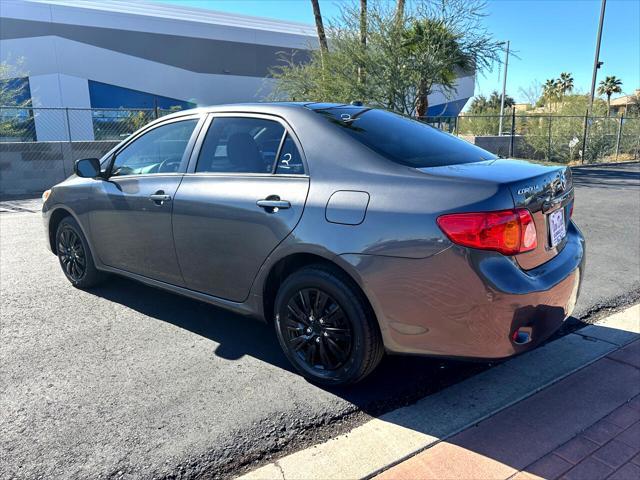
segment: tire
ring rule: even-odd
[[[59,261],[64,274],[73,286],[80,289],[87,289],[97,285],[104,279],[105,274],[96,269],[92,254],[85,237],[76,220],[69,216],[62,219],[57,227],[55,239],[56,241],[56,250]]]
[[[280,345],[292,365],[306,378],[315,383],[328,386],[353,384],[362,380],[373,371],[383,357],[384,349],[377,322],[363,295],[346,275],[338,270],[321,265],[312,265],[301,269],[288,276],[280,287],[275,302],[275,328]]]

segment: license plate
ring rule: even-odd
[[[566,235],[566,230],[564,218],[564,209],[560,208],[549,215],[549,227],[550,231],[551,247],[555,247],[563,240]]]

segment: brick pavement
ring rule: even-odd
[[[580,480],[640,480],[640,340],[637,340],[549,387],[483,421],[395,466],[377,476],[376,480],[452,479],[523,480],[545,479]]]

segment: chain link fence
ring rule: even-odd
[[[510,157],[564,163],[589,163],[640,159],[640,117],[617,117],[565,116],[542,114],[525,114],[521,115],[513,113],[502,117],[502,123],[499,115],[462,115],[455,117],[425,117],[421,120],[433,126],[466,139],[497,154]]]
[[[462,115],[454,117],[425,117],[421,120],[431,125],[459,136],[499,155],[527,159],[566,163],[578,162],[585,163],[636,159],[640,158],[640,117],[609,117],[563,116],[539,114],[512,114],[502,116],[502,123],[499,115]],[[119,142],[149,122],[173,111],[160,109],[96,109],[0,107],[0,143],[21,142],[70,142],[80,148],[82,142]]]
[[[72,173],[75,160],[82,158],[100,158],[121,141],[149,122],[175,110],[149,109],[88,109],[0,107],[0,198],[27,194],[38,193],[63,180]]]
[[[152,109],[87,109],[65,108],[32,108],[0,107],[0,143],[15,142],[60,141],[74,142],[79,141],[120,141],[151,121],[176,110]]]

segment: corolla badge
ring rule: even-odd
[[[518,195],[524,195],[536,192],[537,191],[541,190],[541,187],[538,185],[531,185],[533,186],[529,186],[519,189],[517,192]]]

